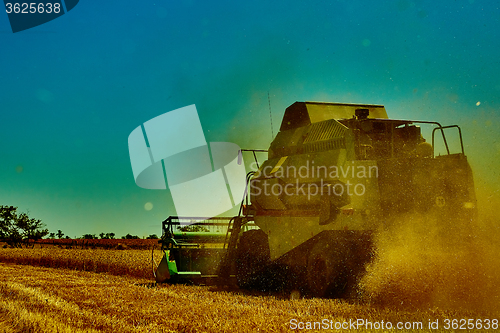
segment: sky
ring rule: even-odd
[[[88,233],[114,232],[118,236],[129,233],[144,236],[161,233],[161,222],[175,211],[169,190],[145,190],[135,184],[130,162],[127,138],[136,127],[161,114],[192,104],[196,105],[207,142],[233,142],[244,148],[267,149],[280,124],[285,108],[296,101],[317,101],[351,103],[383,104],[391,118],[438,121],[444,124],[459,124],[464,134],[465,151],[473,168],[478,193],[484,205],[498,199],[500,143],[498,127],[500,123],[500,8],[495,1],[461,0],[444,2],[399,0],[379,2],[367,1],[149,1],[81,1],[69,12],[51,22],[13,34],[6,14],[0,14],[0,174],[0,205],[12,205],[45,223],[51,232],[59,230],[73,238]]]

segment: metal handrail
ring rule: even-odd
[[[464,154],[464,149],[462,135],[460,127],[457,125],[451,125],[447,126],[440,126],[433,129],[432,135],[432,139],[433,155],[434,157],[434,135],[436,130],[440,130],[442,134],[444,143],[447,151],[447,154],[450,155],[450,152],[448,144],[444,133],[444,129],[451,128],[457,128],[459,133],[460,142],[461,146],[462,154]]]
[[[268,152],[268,150],[264,149],[240,149],[238,153],[238,164],[241,165],[242,161],[242,152],[245,151],[251,151],[253,154],[255,162],[256,162],[257,168],[259,168],[259,166],[258,161],[256,156],[256,152]]]

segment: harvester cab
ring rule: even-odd
[[[212,262],[204,262],[197,271],[178,263],[204,261],[194,247],[180,245],[164,226],[163,248],[170,249],[170,256],[177,264],[178,271],[209,273],[227,278],[235,274],[239,287],[254,287],[262,289],[297,289],[316,296],[344,296],[352,292],[373,254],[373,233],[408,213],[416,213],[439,219],[443,233],[450,228],[461,228],[465,234],[477,215],[476,203],[472,173],[464,152],[461,133],[458,126],[442,126],[436,122],[389,119],[383,106],[373,105],[307,102],[297,102],[286,108],[279,132],[270,145],[267,160],[254,172],[250,172],[247,177],[249,195],[245,199],[245,207],[237,217],[224,221],[226,234],[222,246]],[[457,130],[459,142],[451,145],[445,133],[449,130]],[[206,234],[197,236],[200,241],[210,238]],[[442,154],[436,155],[436,146],[442,147]],[[431,137],[430,143],[425,139],[424,134]],[[428,131],[424,133],[421,126]]]

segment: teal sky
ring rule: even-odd
[[[175,212],[168,191],[142,189],[135,185],[128,153],[127,138],[132,130],[146,121],[168,111],[196,103],[207,141],[230,141],[244,148],[267,148],[271,139],[268,93],[275,135],[285,108],[294,102],[308,100],[385,105],[390,118],[433,120],[462,126],[468,156],[474,169],[478,191],[486,201],[498,195],[500,101],[500,8],[495,1],[386,1],[382,3],[369,1],[255,1],[240,3],[233,1],[113,1],[99,2],[82,0],[72,11],[51,22],[16,34],[11,32],[6,14],[0,14],[0,179],[0,204],[15,206],[46,223],[51,232],[60,230],[72,237],[87,233],[114,232],[119,236],[129,233],[141,235],[161,234],[160,222]]]

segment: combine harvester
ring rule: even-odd
[[[388,119],[384,106],[310,102],[297,102],[286,108],[280,130],[268,149],[268,158],[258,169],[247,174],[247,192],[236,217],[207,219],[170,217],[163,222],[162,249],[165,255],[155,271],[156,282],[199,281],[210,278],[222,284],[235,279],[239,287],[266,290],[298,290],[305,294],[323,297],[348,297],[353,293],[366,265],[373,257],[373,234],[408,214],[420,214],[429,218],[438,218],[441,232],[446,234],[450,228],[457,228],[467,235],[477,216],[476,202],[472,172],[464,152],[461,131],[457,125],[443,126],[436,122]],[[424,140],[421,127],[428,129],[431,143]],[[454,140],[449,141],[444,132],[453,132]],[[207,232],[209,228],[222,228],[223,232]],[[179,231],[180,227],[192,229],[186,232]],[[249,150],[255,155],[263,150]],[[436,156],[438,146],[442,153]]]

